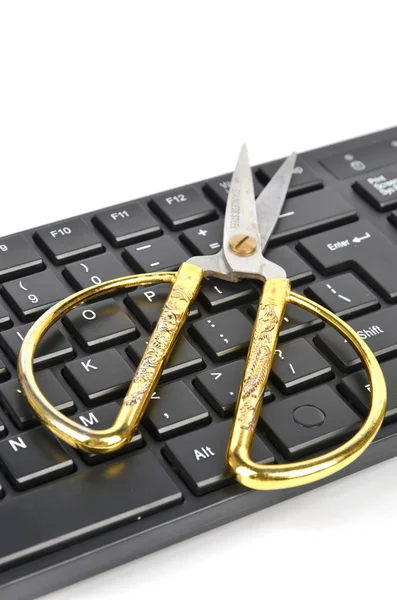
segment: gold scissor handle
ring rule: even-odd
[[[184,262],[176,273],[169,272],[137,275],[120,278],[90,287],[68,297],[51,308],[38,319],[27,334],[22,344],[18,359],[17,368],[18,376],[22,391],[40,419],[54,434],[75,448],[89,452],[108,453],[118,449],[130,441],[137,427],[175,344],[200,288],[204,274],[201,268]],[[35,351],[41,339],[53,324],[73,308],[89,300],[110,292],[116,292],[140,285],[146,285],[161,282],[174,283],[131,383],[115,422],[110,428],[103,430],[93,430],[75,422],[55,409],[38,388],[33,371],[33,360]]]
[[[259,303],[244,374],[241,386],[227,452],[227,460],[229,467],[239,482],[248,487],[259,490],[269,490],[292,487],[310,483],[328,476],[351,463],[366,449],[375,436],[381,426],[386,408],[386,386],[381,368],[371,350],[353,329],[331,312],[314,302],[290,291],[290,284],[288,279],[269,279],[264,286]],[[273,465],[260,465],[251,460],[250,451],[262,403],[263,396],[278,339],[278,335],[287,302],[290,302],[317,315],[340,332],[357,352],[363,362],[369,378],[371,393],[371,404],[368,416],[359,430],[352,438],[342,445],[326,454],[298,462]]]

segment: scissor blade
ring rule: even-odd
[[[235,170],[233,174],[229,193],[226,206],[224,226],[223,247],[228,254],[229,241],[230,237],[238,233],[245,234],[254,238],[259,245],[260,236],[255,203],[255,197],[251,167],[249,163],[247,146],[243,143],[238,159]]]
[[[256,204],[256,208],[260,231],[262,252],[264,251],[279,219],[283,207],[295,166],[297,154],[293,152],[282,164],[271,180],[266,186],[257,199]]]

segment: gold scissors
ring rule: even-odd
[[[177,272],[166,272],[128,276],[99,284],[78,292],[59,302],[40,317],[29,331],[23,342],[18,359],[18,376],[23,392],[40,419],[54,434],[77,449],[89,452],[106,453],[119,449],[131,439],[153,393],[204,278],[209,276],[233,282],[246,278],[264,281],[237,403],[226,456],[227,465],[239,482],[251,488],[265,490],[292,487],[312,482],[325,477],[348,465],[361,454],[374,438],[382,423],[386,407],[386,387],[381,368],[367,345],[353,329],[331,312],[312,301],[291,291],[285,271],[278,265],[264,258],[263,253],[280,215],[288,190],[296,159],[295,153],[287,158],[255,202],[252,174],[245,144],[241,150],[232,179],[226,207],[222,250],[215,255],[194,257],[182,264]],[[251,461],[250,451],[286,305],[288,302],[314,313],[340,332],[358,353],[368,374],[371,392],[371,403],[368,415],[361,427],[349,441],[325,454],[297,462],[282,464],[262,465]],[[108,293],[160,282],[167,282],[173,285],[114,424],[106,430],[92,430],[76,423],[55,409],[39,390],[34,376],[33,361],[35,350],[46,331],[70,310],[87,301]]]

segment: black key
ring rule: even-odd
[[[188,259],[189,255],[169,236],[162,236],[161,238],[145,243],[128,246],[123,253],[125,259],[137,273],[144,272],[152,272],[164,270],[171,270],[179,268],[180,264]]]
[[[376,296],[351,273],[344,273],[344,274],[310,285],[305,292],[308,296],[340,316],[345,318],[358,315],[372,311],[379,307],[379,302]]]
[[[226,451],[230,435],[231,421],[225,421],[185,435],[167,443],[164,449],[164,454],[194,494],[199,495],[218,489],[235,481],[226,464]],[[251,454],[253,460],[262,464],[274,463],[274,457],[269,449],[257,435],[254,438]]]
[[[131,243],[135,243],[160,236],[162,233],[160,226],[150,213],[137,202],[131,202],[131,203],[116,207],[112,207],[100,212],[93,218],[93,222],[113,245],[113,246],[118,247]]]
[[[39,420],[20,389],[18,379],[14,379],[0,386],[0,401],[5,411],[10,417],[18,428],[23,429],[39,424]],[[44,395],[55,408],[65,414],[70,414],[74,412],[76,408],[72,399],[66,390],[51,371],[45,370],[35,374],[37,383],[39,388]]]
[[[272,365],[271,379],[284,394],[290,394],[295,393],[333,378],[332,368],[329,364],[306,340],[298,339],[284,344],[281,348],[276,350]]]
[[[10,375],[6,367],[2,361],[0,359],[0,382],[6,381],[8,379]]]
[[[0,419],[0,437],[4,437],[7,433],[7,430],[3,422]],[[2,496],[2,489],[0,485],[0,499]]]
[[[323,187],[323,183],[301,157],[298,157],[293,172],[293,174],[289,188],[287,197],[291,197],[300,194],[309,192]],[[271,179],[283,162],[283,160],[278,160],[260,166],[257,172],[258,177],[266,184]]]
[[[110,400],[123,397],[127,390],[133,378],[133,370],[116,350],[114,348],[102,351],[90,356],[83,357],[66,364],[63,370],[63,374],[69,383],[88,406],[96,406]]]
[[[268,437],[287,459],[297,459],[301,457],[321,450],[326,447],[338,444],[353,435],[360,425],[360,419],[333,389],[328,386],[324,385],[266,405],[261,410],[259,425],[265,430]]]
[[[313,280],[314,276],[312,271],[305,261],[287,246],[280,246],[282,247],[267,249],[265,255],[266,259],[279,265],[285,270],[288,278],[293,286]]]
[[[74,471],[74,463],[56,439],[44,427],[40,428],[14,436],[0,443],[0,456],[3,467],[15,488],[19,490],[27,489]]]
[[[164,283],[145,288],[140,287],[135,291],[128,294],[125,300],[127,306],[136,316],[146,329],[153,331],[164,305],[165,301],[168,296],[171,289],[171,284]],[[188,320],[197,319],[200,315],[197,307],[194,304],[188,316]]]
[[[64,324],[81,345],[87,352],[100,349],[111,346],[134,339],[138,336],[138,332],[133,322],[127,314],[118,306],[114,300],[109,299],[101,301],[91,305],[81,306],[69,312],[63,320]]]
[[[26,322],[34,320],[54,304],[60,300],[71,294],[52,271],[48,271],[28,276],[4,284],[1,291],[3,296],[17,314],[22,321]]]
[[[2,282],[24,275],[43,270],[45,266],[40,256],[33,247],[21,234],[17,234],[0,239],[0,282]]]
[[[354,406],[364,418],[368,415],[371,397],[371,387],[367,375],[364,370],[359,372],[352,374],[342,379],[340,386],[340,391]],[[384,424],[397,420],[397,394],[393,393],[397,386],[397,359],[393,359],[382,364],[382,371],[385,378],[387,389],[394,391],[388,394],[386,414],[385,413]]]
[[[91,228],[80,217],[58,224],[52,225],[39,229],[34,235],[34,239],[45,252],[54,264],[63,264],[78,259],[94,255],[103,252],[104,248],[101,241]]]
[[[234,362],[211,369],[200,374],[193,380],[193,384],[200,393],[219,415],[223,417],[231,416],[233,414],[239,391],[245,367],[245,360],[239,360]],[[267,387],[264,394],[264,401],[267,402],[274,397],[269,387]]]
[[[394,139],[375,143],[334,154],[326,158],[320,160],[320,163],[339,179],[343,179],[381,167],[397,163],[397,146]]]
[[[227,200],[230,189],[232,174],[227,174],[210,180],[204,185],[203,190],[209,198],[211,198],[221,209],[225,210]],[[254,172],[253,175],[254,191],[256,199],[262,191],[263,187],[260,181],[256,178]]]
[[[270,239],[271,243],[281,243],[320,231],[331,229],[337,226],[357,219],[356,210],[346,202],[346,200],[337,192],[330,188],[299,196],[291,200],[287,200],[284,206],[275,230]]]
[[[389,216],[389,220],[391,224],[395,227],[397,227],[397,210],[394,210]]]
[[[131,275],[131,272],[112,254],[106,253],[99,256],[93,257],[86,259],[82,262],[74,263],[70,265],[63,270],[63,275],[76,291],[78,291],[87,287],[98,284],[111,279]]]
[[[379,360],[385,360],[393,356],[397,355],[397,330],[395,326],[397,318],[397,307],[390,307],[365,316],[360,317],[351,321],[350,325],[368,345],[372,351]],[[357,369],[361,364],[360,358],[355,351],[350,345],[336,330],[331,329],[327,329],[316,336],[315,342],[318,346],[339,368],[345,372],[350,372]]]
[[[176,435],[204,426],[210,422],[210,417],[208,412],[201,402],[200,402],[186,384],[181,381],[177,381],[166,385],[160,386],[153,394],[144,417],[144,423],[146,427],[155,438],[159,440],[167,439]]]
[[[375,208],[380,211],[388,210],[397,206],[397,171],[391,168],[379,170],[369,176],[362,177],[354,182],[352,187],[362,198],[366,200]]]
[[[60,330],[57,325],[53,325],[49,331],[44,336],[35,354],[34,362],[35,368],[42,368],[65,361],[75,356],[73,347]],[[22,342],[31,325],[27,324],[11,329],[0,334],[0,346],[4,349],[15,365]]]
[[[202,368],[204,364],[202,357],[184,336],[180,335],[164,370],[163,371],[160,381],[163,382],[194,372]],[[138,366],[150,337],[142,338],[134,342],[130,343],[127,349],[127,353],[134,363]]]
[[[204,318],[194,323],[190,329],[190,333],[198,342],[209,356],[215,361],[233,358],[244,355],[246,353],[252,333],[252,325],[244,315],[237,309],[232,309],[217,315]]]
[[[224,222],[222,218],[207,224],[205,226],[189,229],[181,235],[180,240],[192,251],[193,255],[207,255],[216,254],[222,248]]]
[[[246,279],[235,283],[225,281],[215,278],[205,278],[201,287],[199,297],[201,302],[209,311],[214,312],[229,308],[254,300],[258,297],[257,289],[252,286]]]
[[[324,274],[328,275],[343,271],[347,269],[352,269],[383,296],[388,302],[397,302],[397,246],[390,241],[368,221],[362,220],[356,223],[344,226],[336,230],[320,234],[301,241],[298,245],[298,250]]]
[[[48,553],[62,546],[68,546],[85,537],[91,537],[102,531],[114,528],[182,502],[182,494],[173,481],[150,452],[143,452],[137,457],[125,457],[109,464],[98,465],[95,469],[77,473],[51,486],[51,491],[46,487],[36,489],[28,494],[22,494],[14,498],[11,503],[5,503],[0,512],[0,528],[3,533],[0,539],[0,568],[5,569],[15,562],[25,561],[44,552]],[[29,520],[29,526],[24,528],[23,535],[14,535],[21,528],[21,516],[30,514],[34,505],[34,518]],[[74,518],[65,518],[68,514]]]
[[[153,199],[149,202],[149,206],[168,227],[173,230],[179,230],[193,225],[197,225],[217,218],[217,213],[214,208],[197,189],[192,186],[188,186],[171,193],[162,194]]]
[[[312,313],[292,304],[288,304],[286,309],[281,328],[279,332],[279,339],[283,341],[298,337],[323,327],[324,325],[321,319],[314,317]],[[251,318],[255,319],[257,311],[257,304],[256,304],[248,308],[248,313]]]
[[[82,425],[88,428],[102,430],[111,427],[115,421],[120,409],[119,405],[115,401],[107,404],[76,415],[73,420]],[[134,434],[131,440],[118,451],[106,454],[90,453],[81,451],[81,456],[86,463],[91,464],[96,464],[105,461],[142,447],[144,443],[142,435],[138,429]]]
[[[0,303],[0,330],[9,329],[12,325],[12,321],[9,315],[3,306]]]

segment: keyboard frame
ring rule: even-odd
[[[86,539],[16,566],[0,574],[0,595],[3,600],[29,600],[155,551],[241,517],[301,494],[397,455],[397,420],[382,428],[376,439],[362,456],[348,467],[329,478],[304,487],[268,492],[258,492],[245,489],[235,484],[199,497],[192,494],[160,453],[165,442],[155,442],[149,435],[145,435],[146,446],[133,454],[151,450],[184,495],[185,501],[181,504]],[[317,161],[334,153],[350,151],[356,147],[397,137],[396,127],[299,154],[324,183],[324,187],[331,186],[358,210],[360,218],[368,219],[396,244],[397,231],[387,220],[386,214],[378,212],[352,190],[351,185],[355,179],[355,175],[342,181],[338,180]],[[37,245],[32,242],[46,264],[64,281],[61,271],[68,265],[54,266]],[[98,229],[92,226],[98,236],[109,251],[120,257],[123,247],[114,249]],[[10,501],[17,493],[8,482],[5,486],[6,496],[0,503]],[[78,216],[89,222],[96,213],[107,208],[103,206],[97,210],[80,215],[71,215],[71,218]],[[225,421],[203,400],[210,413],[213,422]],[[162,224],[163,232],[177,239],[185,230],[173,232]],[[195,373],[182,378],[200,399],[200,394],[191,386]],[[76,453],[68,450],[79,468],[93,469],[75,457]],[[347,376],[332,365],[337,378],[328,383],[334,387],[341,376]],[[10,435],[19,431],[7,418],[6,425]],[[30,239],[39,226],[20,233]],[[16,370],[8,359],[4,362],[14,378]],[[141,336],[148,333],[133,316]],[[317,282],[325,279],[312,265]],[[206,370],[216,364],[205,356]],[[159,194],[137,199],[144,204]],[[74,341],[77,356],[86,354]],[[201,188],[211,178],[191,184]],[[380,303],[380,309],[390,305],[377,295]],[[303,337],[311,342],[316,333],[310,333]],[[58,484],[54,481],[45,485],[51,494],[51,487]],[[298,240],[284,243],[294,249]],[[200,304],[201,317],[209,314]],[[127,342],[113,347],[125,350]],[[53,372],[58,373],[62,366],[50,367]],[[15,325],[21,323],[10,310]],[[293,288],[299,293],[307,284]],[[194,340],[189,336],[189,341],[200,350]],[[121,207],[132,201],[114,204]],[[62,325],[62,332],[71,337]],[[64,224],[66,219],[53,224]],[[122,296],[116,300],[122,303]],[[166,192],[175,192],[178,188]],[[72,288],[65,282],[66,287]]]

